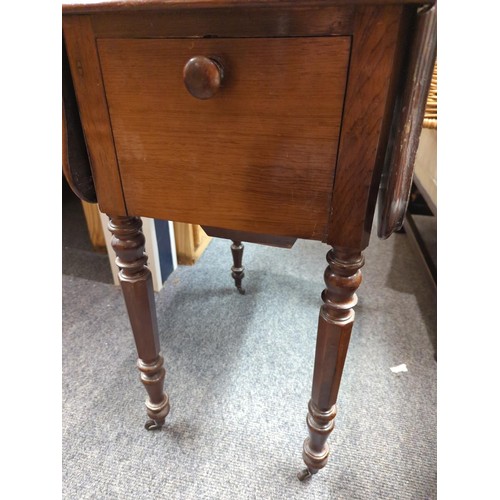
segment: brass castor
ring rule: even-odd
[[[318,472],[316,471],[312,471],[311,469],[307,468],[305,468],[298,473],[297,476],[300,481],[303,481],[307,479],[312,477],[314,473]]]
[[[163,423],[159,423],[159,422],[152,419],[148,419],[150,420],[147,420],[144,427],[148,431],[161,429],[163,425]]]

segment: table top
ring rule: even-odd
[[[82,13],[112,10],[124,10],[155,9],[177,7],[215,7],[219,6],[230,7],[263,7],[268,6],[291,7],[299,5],[315,6],[328,5],[353,5],[416,4],[422,5],[427,4],[434,4],[435,0],[187,0],[82,0],[78,1],[70,0],[62,0],[63,12],[68,13]]]

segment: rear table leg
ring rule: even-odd
[[[244,245],[239,241],[233,241],[231,246],[231,250],[233,258],[233,265],[231,269],[233,278],[236,286],[240,294],[245,294],[245,291],[242,287],[242,280],[244,276],[244,268],[242,264]]]

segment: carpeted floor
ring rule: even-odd
[[[145,391],[139,382],[133,341],[120,291],[115,286],[68,275],[63,275],[63,498],[68,499],[427,499],[436,498],[436,426],[435,295],[419,259],[403,233],[384,242],[374,238],[365,254],[364,281],[359,290],[356,320],[341,387],[335,429],[330,439],[332,454],[329,465],[308,482],[300,483],[295,474],[302,468],[301,451],[307,432],[305,419],[312,375],[316,329],[327,245],[299,240],[291,251],[247,244],[244,255],[246,296],[238,295],[230,277],[231,258],[228,241],[215,239],[196,266],[177,269],[156,298],[162,347],[167,371],[166,386],[173,406],[164,428],[158,432],[145,431]],[[406,362],[408,372],[394,374],[389,368]]]

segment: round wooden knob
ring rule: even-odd
[[[220,88],[223,77],[223,69],[219,62],[213,59],[202,56],[195,56],[188,61],[184,67],[183,74],[184,83],[190,94],[199,99],[208,99],[214,96]]]

